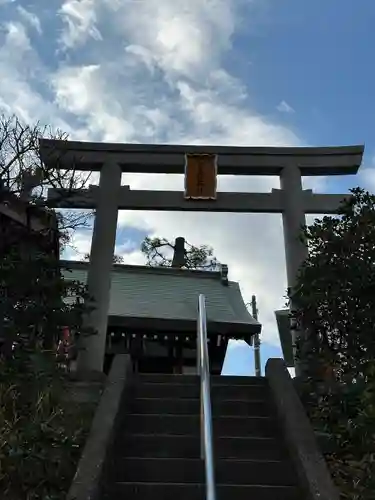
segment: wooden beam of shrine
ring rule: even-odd
[[[271,193],[249,193],[219,192],[217,200],[185,200],[181,191],[164,191],[132,190],[127,186],[123,186],[120,190],[118,204],[120,210],[182,211],[189,211],[193,212],[200,211],[250,213],[283,213],[283,191],[274,189]],[[54,189],[49,189],[47,202],[49,207],[64,208],[93,209],[97,206],[98,187],[88,190],[67,191]],[[349,195],[341,194],[314,194],[309,190],[304,190],[305,204],[305,214],[328,214],[335,213],[341,201]]]
[[[217,162],[219,175],[279,175],[284,167],[292,165],[299,167],[303,176],[322,175],[341,175],[356,174],[361,163],[364,150],[364,146],[324,147],[320,148],[310,147],[246,147],[189,145],[165,145],[119,144],[69,141],[49,139],[40,139],[40,157],[48,168],[74,169],[88,171],[94,170],[99,171],[104,163],[108,161],[115,162],[119,164],[123,172],[146,173],[163,173],[184,174],[185,154],[195,153],[217,154],[218,158]]]

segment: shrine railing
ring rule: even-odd
[[[201,457],[205,463],[206,500],[216,500],[215,469],[214,458],[212,413],[210,387],[210,376],[207,335],[207,319],[204,295],[200,295],[198,302],[197,346],[197,370],[200,377],[200,411]]]

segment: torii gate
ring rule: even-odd
[[[364,150],[364,146],[309,148],[193,146],[123,144],[98,143],[40,139],[41,159],[47,167],[88,171],[100,171],[99,185],[74,192],[52,189],[48,193],[48,202],[50,207],[65,208],[96,209],[87,284],[89,292],[95,299],[97,307],[90,316],[89,323],[99,334],[87,338],[84,352],[80,361],[80,369],[102,371],[105,348],[110,292],[110,283],[119,209],[130,210],[199,211],[257,213],[282,213],[288,287],[293,289],[298,269],[307,256],[307,248],[299,239],[301,226],[305,224],[305,214],[330,214],[335,213],[341,201],[349,195],[341,194],[315,194],[310,190],[302,190],[301,176],[343,175],[356,174],[361,164]],[[274,189],[269,193],[247,193],[219,192],[216,200],[193,201],[185,199],[183,191],[173,191],[131,190],[130,186],[121,186],[121,176],[123,172],[142,173],[163,173],[184,174],[186,157],[191,154],[215,155],[219,175],[237,175],[280,176],[281,189]]]

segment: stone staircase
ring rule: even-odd
[[[100,499],[155,500],[205,500],[204,462],[200,459],[199,377],[186,375],[137,375],[123,400],[116,425],[115,439],[107,457],[101,482]],[[213,412],[214,446],[217,493],[218,500],[302,500],[303,496],[298,487],[296,474],[290,459],[279,426],[266,378],[215,376],[211,378],[212,389],[211,393]]]

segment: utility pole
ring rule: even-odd
[[[255,375],[258,377],[262,376],[261,375],[261,369],[260,348],[260,338],[259,334],[255,334],[254,337],[254,351],[255,371]],[[255,320],[258,321],[258,311],[256,301],[256,296],[254,295],[253,294],[251,303],[252,309],[252,315]]]

